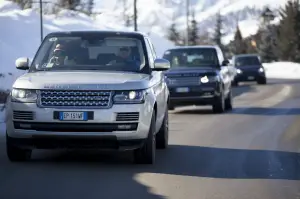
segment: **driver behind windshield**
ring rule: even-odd
[[[108,63],[110,64],[121,63],[126,63],[134,61],[132,60],[130,54],[131,56],[131,49],[128,47],[121,47],[119,50],[119,51],[117,55],[116,59]]]
[[[109,65],[116,64],[122,64],[126,65],[127,68],[129,64],[131,67],[135,67],[134,70],[137,71],[141,68],[138,67],[140,66],[137,60],[132,59],[132,55],[131,48],[129,47],[120,47],[120,48],[116,57],[115,60],[113,60],[108,63]]]
[[[74,60],[70,59],[69,58],[67,55],[68,52],[67,51],[65,45],[59,44],[58,43],[53,51],[52,57],[49,62],[55,65],[72,65],[76,64]]]

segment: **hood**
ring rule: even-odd
[[[201,76],[207,75],[211,76],[216,75],[218,70],[216,67],[175,67],[170,69],[164,73],[167,77],[182,75],[187,76],[196,76],[194,75]]]
[[[53,88],[60,89],[69,89],[73,88],[78,90],[82,89],[95,90],[120,90],[129,89],[135,90],[148,88],[150,76],[145,74],[130,73],[120,72],[88,72],[82,71],[74,72],[50,71],[42,72],[28,73],[22,76],[17,79],[13,86],[15,88],[38,89],[49,89]]]

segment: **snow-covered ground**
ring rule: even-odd
[[[40,43],[40,27],[39,14],[34,10],[29,9],[27,10],[20,10],[16,4],[8,1],[0,1],[0,23],[1,27],[0,36],[0,74],[0,89],[5,89],[10,88],[14,80],[24,72],[15,70],[15,61],[17,58],[25,56],[31,58],[33,57]],[[95,20],[83,14],[73,12],[65,10],[60,12],[58,16],[50,15],[44,16],[44,36],[49,33],[54,31],[77,30],[129,30],[124,27],[112,21],[109,15],[101,14]],[[151,33],[150,37],[156,49],[158,56],[161,56],[166,49],[174,46],[172,42],[153,33]]]
[[[296,63],[288,62],[275,62],[273,63],[265,63],[263,64],[266,70],[267,79],[268,78],[289,79],[300,79],[300,64]]]

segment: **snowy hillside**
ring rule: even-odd
[[[0,90],[10,88],[13,82],[23,72],[15,70],[15,60],[20,57],[25,56],[32,58],[34,55],[40,43],[40,30],[39,15],[36,11],[30,10],[19,10],[17,5],[7,1],[0,1],[0,22],[1,26],[0,37]],[[122,26],[112,21],[109,15],[99,15],[95,21],[83,14],[79,14],[65,10],[60,12],[58,16],[50,15],[44,16],[44,35],[54,31],[75,30],[107,30],[111,29],[122,30],[127,30]],[[173,47],[173,43],[152,33],[150,36],[157,52],[160,57],[167,48]]]
[[[246,37],[256,32],[259,18],[261,12],[265,6],[268,6],[276,11],[281,6],[285,4],[288,0],[257,0],[253,1],[239,0],[190,0],[193,9],[195,9],[196,14],[196,18],[199,24],[200,30],[213,30],[216,19],[216,15],[220,10],[224,20],[224,30],[227,40],[233,36],[232,33],[236,30],[237,21],[242,24],[248,24],[241,27],[242,34]],[[179,28],[185,28],[186,19],[185,18],[185,0],[147,0],[147,5],[145,0],[138,0],[138,22],[141,30],[149,32],[154,32],[163,36],[167,33],[165,31],[172,21],[172,17],[175,17]],[[113,8],[115,15],[115,20],[122,21],[122,13],[124,9],[124,0],[98,0],[96,4],[96,9],[100,9],[105,12],[110,12]],[[133,1],[128,1],[128,12],[132,14],[133,10]]]

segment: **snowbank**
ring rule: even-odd
[[[1,0],[3,1],[0,0],[0,13],[14,10],[18,10],[20,7],[16,4],[14,4],[8,1],[5,1]]]
[[[33,57],[40,43],[40,27],[39,14],[34,10],[29,9],[27,10],[20,10],[16,4],[6,1],[0,1],[0,22],[1,26],[0,37],[0,73],[4,75],[0,75],[0,89],[9,89],[17,77],[21,75],[24,72],[15,70],[15,60],[20,57],[25,56],[31,58]],[[70,30],[126,30],[126,28],[116,24],[112,21],[108,15],[102,14],[98,16],[95,20],[83,14],[73,12],[66,10],[62,10],[57,16],[49,15],[44,16],[44,36],[50,32]],[[158,56],[162,56],[163,52],[167,49],[174,46],[173,43],[152,33],[150,36],[156,49]]]
[[[288,62],[275,62],[273,63],[265,63],[262,65],[266,68],[266,72],[267,78],[289,79],[300,79],[300,64],[296,63]]]

